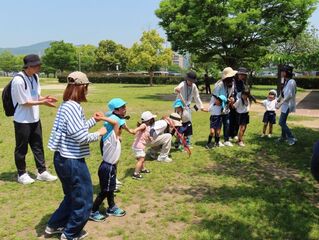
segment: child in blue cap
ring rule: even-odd
[[[179,114],[182,120],[182,126],[178,128],[178,132],[182,134],[186,139],[187,146],[190,147],[191,141],[191,137],[193,134],[193,130],[192,125],[190,112],[186,110],[185,111],[185,107],[181,99],[176,99],[176,100],[173,105],[175,112]],[[175,148],[178,149],[181,147],[181,143],[179,139],[175,142]]]
[[[95,199],[90,217],[91,220],[96,221],[103,221],[108,215],[120,217],[120,216],[124,216],[126,212],[117,206],[114,201],[114,192],[116,188],[117,164],[119,160],[121,152],[121,140],[120,138],[122,129],[126,129],[128,132],[133,133],[132,130],[127,128],[125,120],[126,112],[126,102],[119,98],[113,98],[108,104],[109,112],[106,113],[107,117],[101,118],[101,120],[109,120],[104,123],[104,127],[107,129],[107,133],[102,137],[101,148],[103,159],[98,171],[100,186],[101,190],[99,194]],[[106,216],[102,215],[99,211],[99,208],[105,198],[107,198],[109,208],[108,206],[106,213]],[[114,121],[115,123],[110,122]]]
[[[227,98],[223,95],[218,96],[214,95],[213,95],[209,104],[209,107],[207,111],[211,113],[210,120],[210,133],[208,137],[208,141],[205,147],[209,149],[213,148],[214,146],[219,147],[225,146],[220,142],[220,135],[222,124],[222,118],[221,114],[227,103]],[[215,137],[215,146],[212,142],[212,138]]]

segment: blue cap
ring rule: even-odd
[[[126,103],[123,99],[119,98],[115,98],[111,99],[108,103],[108,107],[110,111],[114,111],[116,109],[121,107],[125,105]]]
[[[182,101],[180,100],[182,99],[176,99],[176,100],[173,105],[174,108],[180,107],[184,108],[184,105]]]

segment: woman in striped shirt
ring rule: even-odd
[[[89,143],[98,141],[100,136],[104,135],[107,131],[104,127],[93,133],[89,133],[89,128],[93,127],[104,113],[95,113],[93,117],[86,121],[83,110],[80,103],[86,101],[86,97],[88,90],[89,81],[86,75],[81,72],[73,72],[67,78],[68,84],[64,92],[62,105],[59,107],[50,137],[48,146],[54,153],[54,166],[63,188],[64,198],[58,209],[52,215],[45,230],[46,234],[51,234],[62,233],[61,239],[83,239],[87,234],[83,229],[89,217],[91,211],[93,198],[93,191],[91,177],[84,158],[90,154],[89,147]]]

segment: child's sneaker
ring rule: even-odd
[[[279,143],[286,141],[287,139],[281,137],[277,139],[276,138],[276,142]]]
[[[263,138],[267,135],[263,134],[262,133],[261,138]]]
[[[238,141],[238,136],[235,136],[234,139],[234,141]]]
[[[157,159],[157,161],[161,162],[165,162],[168,163],[172,162],[172,159],[167,156],[168,157],[160,157],[160,155]]]
[[[217,145],[215,146],[220,147],[224,147],[225,145],[221,142],[219,142],[215,144]],[[231,144],[231,146],[232,146],[232,145]]]
[[[51,235],[55,234],[59,234],[63,233],[64,229],[64,227],[60,227],[54,228],[47,226],[46,225],[45,232],[46,234]]]
[[[244,141],[240,141],[239,143],[238,141],[238,145],[241,147],[244,147],[246,145],[242,142]]]
[[[211,141],[209,144],[208,142],[205,146],[206,149],[211,149],[215,146],[214,145]]]
[[[140,173],[136,173],[134,172],[132,176],[133,179],[137,180],[141,180],[143,177]]]
[[[112,216],[121,217],[125,215],[126,213],[125,211],[117,207],[114,207],[116,208],[112,210],[108,208],[106,212],[108,215]]]
[[[79,236],[71,239],[75,240],[79,240],[83,239],[88,236],[88,233],[84,230],[82,230],[79,235]],[[60,238],[60,240],[68,240],[68,239],[63,232]]]
[[[149,173],[152,172],[148,169],[143,169],[139,172],[146,174],[144,173]]]
[[[96,222],[101,222],[105,221],[106,217],[107,216],[105,216],[98,211],[94,212],[91,212],[89,219]]]
[[[122,182],[120,181],[116,178],[116,185],[122,185]]]
[[[230,141],[226,141],[226,143],[225,141],[223,145],[226,146],[232,147],[233,145]]]
[[[290,139],[287,141],[289,146],[291,146],[295,144],[297,142],[293,139]]]
[[[268,138],[272,138],[272,134],[268,134]]]

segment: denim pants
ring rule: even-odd
[[[89,219],[93,203],[93,189],[91,179],[91,177],[84,158],[80,159],[68,159],[61,156],[59,152],[55,152],[54,157],[54,164],[56,172],[62,184],[64,194],[64,198],[57,210],[53,213],[47,225],[52,228],[64,227],[64,233],[67,238],[70,239],[77,237]]]
[[[286,113],[281,112],[280,118],[279,120],[279,124],[281,127],[282,132],[281,137],[283,139],[293,139],[294,137],[289,128],[286,122],[287,122],[287,120],[289,113],[289,108]]]
[[[225,143],[227,141],[229,141],[229,124],[230,126],[229,114],[220,115],[222,116],[223,131],[224,139]]]

